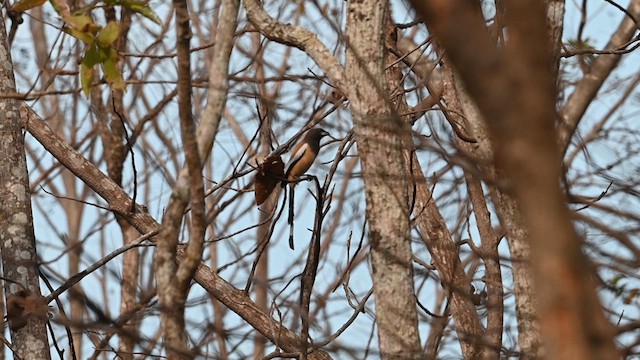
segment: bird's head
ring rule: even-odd
[[[319,128],[314,128],[310,130],[309,130],[305,136],[305,137],[308,141],[309,142],[315,142],[319,143],[319,142],[322,138],[326,136],[331,137],[331,136],[328,132],[323,129]]]

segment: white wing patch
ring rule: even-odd
[[[291,170],[302,158],[308,149],[309,145],[305,143],[293,154],[291,158],[288,162],[286,166],[285,177],[289,174]]]

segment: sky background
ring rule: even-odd
[[[297,302],[299,280],[288,281],[303,270],[315,204],[306,191],[310,184],[298,185],[296,196],[296,250],[290,250],[287,244],[288,230],[284,215],[276,227],[269,246],[272,287],[278,293],[273,303]],[[570,178],[582,180],[582,185],[574,187],[583,195],[598,196],[609,184],[592,174],[597,167],[606,168],[628,149],[617,149],[617,145],[637,136],[638,94],[634,89],[634,96],[614,114],[615,125],[606,141],[595,142],[585,151],[578,154],[569,174]],[[353,255],[357,242],[366,237],[363,231],[364,202],[361,179],[348,180],[349,203],[344,207],[341,225],[320,264],[315,289],[319,293],[332,286],[347,264],[347,239],[352,238],[349,254]],[[48,189],[47,183],[34,184],[34,221],[40,257],[63,279],[68,277],[64,242],[66,217],[57,200],[40,188]],[[138,143],[135,150],[137,164],[145,164],[155,170],[149,173],[150,191],[139,194],[138,202],[146,205],[155,219],[160,220],[171,191],[171,184],[178,171],[171,161],[151,163],[151,147],[166,158],[171,158],[156,137],[150,136],[147,144]],[[121,245],[121,234],[112,216],[97,208],[87,207],[81,219],[84,244],[83,269]],[[327,86],[292,86],[283,88],[275,116],[274,129],[280,143],[286,141],[305,124],[311,113],[311,107],[298,112],[299,99],[312,95],[320,103],[329,90]],[[249,230],[219,243],[219,265],[232,264],[219,274],[240,289],[244,287],[253,256],[236,263],[238,255],[249,251],[255,246],[255,230]],[[583,119],[579,132],[584,133],[598,122],[618,99],[617,85],[629,83],[638,71],[638,53],[632,53],[625,58]],[[96,273],[81,281],[87,296],[100,304],[115,318],[119,311],[121,260],[120,256],[106,266],[106,271]],[[251,159],[241,156],[243,150],[227,120],[223,122],[211,156],[212,171],[207,175],[212,182],[227,178],[237,164],[243,169]],[[583,37],[596,49],[602,48],[623,17],[620,11],[603,0],[586,1],[588,13]],[[27,91],[38,74],[28,26],[22,25],[14,42],[12,55],[21,75],[17,76],[18,91]],[[227,105],[248,137],[258,129],[256,103],[243,95],[252,86],[234,82]],[[372,331],[374,303],[371,297],[366,310],[336,342],[347,347],[361,347],[370,342],[372,352],[376,351],[377,336]],[[241,197],[242,204],[220,215],[227,219],[240,219],[227,228],[222,220],[210,238],[232,234],[258,222],[258,209],[252,205],[254,194],[248,193]],[[197,340],[214,315],[202,287],[194,285],[190,297],[193,306],[187,313],[192,339]],[[334,45],[339,36],[334,25],[325,20],[317,9],[308,4],[302,24],[316,33],[340,60],[344,57],[343,49]],[[162,60],[144,80],[165,82],[149,88],[147,96],[158,101],[173,88],[176,75],[174,61]],[[340,287],[328,300],[327,313],[319,317],[333,333],[353,314]],[[468,228],[459,228],[460,203],[438,203],[457,240],[470,239],[477,243],[479,238],[472,217]],[[142,52],[153,39],[147,30],[158,31],[158,26],[140,17],[134,17],[130,52]],[[413,130],[444,141],[451,136],[447,124],[434,112],[429,112],[429,121],[421,120]],[[166,136],[175,144],[181,144],[175,101],[156,120]],[[362,262],[352,272],[349,284],[358,300],[372,287],[368,263]],[[352,126],[348,109],[343,109],[329,116],[321,125],[336,137],[343,137]],[[62,55],[57,65],[63,67],[76,60],[70,54],[70,41],[58,36],[58,29],[49,26],[52,55]],[[453,192],[463,196],[467,189],[452,182],[461,169],[456,169],[439,179],[433,195],[437,199],[445,199]],[[419,301],[432,312],[441,313],[434,295],[439,284],[416,279]],[[564,42],[575,39],[580,22],[579,3],[566,2]],[[35,155],[29,158],[32,183],[40,177],[35,164],[55,164],[54,160],[28,135],[27,144]],[[322,73],[318,67],[300,51],[294,50],[289,62],[291,74]],[[638,319],[638,301],[626,305],[608,291],[600,293],[604,302],[627,318]],[[505,299],[505,347],[514,346],[516,337],[513,297],[508,295]],[[337,143],[327,146],[310,172],[323,180],[338,149]],[[622,164],[612,167],[610,173],[623,183],[639,173],[638,159],[630,158]],[[434,173],[446,166],[441,154],[425,150],[419,154],[427,172]],[[580,77],[575,58],[563,59],[563,79],[570,84],[562,96],[567,97],[572,91],[571,83]],[[411,23],[413,16],[404,2],[393,1],[393,16],[397,23]],[[85,122],[79,124],[81,134],[87,134],[97,119],[87,102],[80,101],[80,111],[86,112]],[[614,197],[602,199],[613,206],[636,210],[639,197]],[[135,101],[135,91],[129,90],[126,94],[132,120],[143,116],[147,110]],[[249,61],[236,49],[232,58],[230,73],[235,74],[245,69]],[[429,264],[430,258],[418,234],[414,233],[414,250],[417,257]],[[441,353],[442,358],[459,358],[459,347],[455,341],[449,341]],[[285,47],[270,43],[266,51],[276,64],[285,51]],[[291,6],[281,6],[284,1],[269,1],[271,14],[292,12]],[[239,344],[250,329],[243,327],[231,333],[229,343]],[[584,227],[578,226],[589,238],[607,245],[607,238]],[[147,316],[142,329],[151,334],[158,325],[156,316]],[[230,312],[224,317],[228,327],[233,330],[244,322]],[[421,311],[421,338],[425,341],[429,330],[428,315]],[[203,17],[212,12],[212,4],[194,5],[193,11]],[[170,9],[162,2],[153,1],[149,4],[163,18]],[[629,227],[617,219],[610,217],[600,219],[619,230]],[[125,164],[125,189],[132,194],[131,168]],[[506,290],[511,291],[511,275],[504,261],[503,274]],[[334,184],[338,190],[342,185],[345,162],[340,165]],[[296,315],[283,307],[284,324],[291,325]],[[151,268],[151,249],[141,249],[147,270]],[[242,188],[252,179],[252,175],[234,181],[231,186]],[[205,76],[203,64],[194,64],[194,79]],[[474,287],[483,289],[481,267],[474,276]],[[251,355],[253,344],[239,345],[240,354]],[[248,46],[250,39],[246,34],[237,40],[236,47]],[[51,24],[59,24],[49,4],[45,4]],[[194,98],[203,97],[206,88],[194,88]],[[195,101],[194,114],[197,120],[204,110]],[[508,248],[503,240],[499,251],[508,257]],[[93,196],[87,200],[104,206],[105,202]],[[586,209],[584,213],[601,217],[596,210]],[[614,278],[616,274],[604,271],[601,276]],[[326,219],[330,219],[338,204],[333,205]],[[607,251],[623,253],[622,248],[607,248]],[[56,335],[64,336],[64,331],[56,326]],[[637,241],[637,230],[630,229],[633,239]],[[317,332],[310,335],[317,341],[322,337]],[[89,354],[93,351],[88,340],[85,345]],[[41,101],[32,101],[34,108],[39,109]],[[162,40],[171,45],[173,33],[169,37]],[[629,287],[639,286],[628,277]],[[414,105],[417,99],[410,96],[408,102]],[[145,60],[141,60],[140,74],[145,67]],[[247,22],[241,11],[241,26]],[[202,61],[199,54],[194,54],[194,60]],[[117,348],[117,337],[110,343]],[[139,173],[139,181],[148,175]],[[108,292],[102,294],[103,283]]]

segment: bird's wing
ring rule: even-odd
[[[300,144],[294,148],[294,151],[291,158],[287,164],[285,168],[285,178],[287,178],[294,167],[304,156],[307,150],[308,151],[310,146],[306,143],[302,143]]]

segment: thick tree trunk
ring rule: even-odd
[[[485,31],[485,20],[479,5],[472,2],[443,0],[411,1],[423,16],[438,40],[444,47],[486,120],[495,144],[495,164],[499,171],[503,171],[508,188],[519,204],[523,221],[528,230],[539,305],[538,310],[544,342],[546,357],[557,359],[614,359],[619,357],[613,341],[613,332],[604,315],[596,294],[591,267],[581,250],[581,240],[575,231],[559,185],[560,171],[560,155],[554,130],[556,99],[555,72],[551,70],[554,60],[552,45],[549,40],[546,9],[543,3],[536,1],[509,1],[505,23],[510,32],[506,47],[498,49]]]
[[[16,100],[2,99],[0,105],[0,238],[3,274],[7,304],[11,302],[16,293],[28,290],[31,294],[40,295],[38,269],[38,258],[36,252],[28,174],[27,170],[24,143],[23,124],[20,117],[19,104]],[[30,316],[25,326],[11,329],[11,337],[16,357],[23,359],[50,359],[50,354],[46,328],[46,319]],[[0,93],[12,93],[16,91],[12,62],[5,29],[2,25],[0,33]]]
[[[418,333],[416,305],[413,282],[407,187],[407,179],[403,165],[402,138],[410,131],[392,111],[384,89],[384,29],[389,3],[385,1],[350,1],[347,25],[348,45],[346,69],[352,84],[358,84],[355,92],[346,95],[350,99],[359,154],[363,171],[372,268],[376,303],[376,319],[381,355],[383,359],[418,359],[422,357]]]

